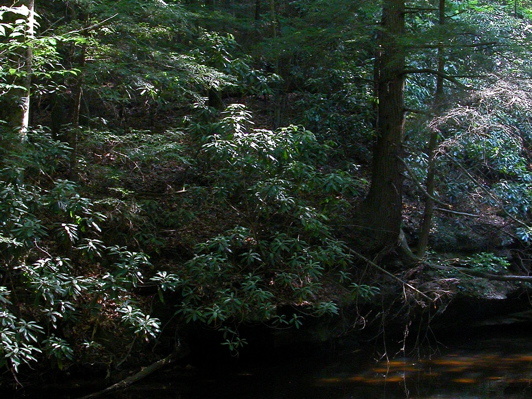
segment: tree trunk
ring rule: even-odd
[[[71,120],[71,126],[68,139],[70,145],[72,149],[70,157],[68,176],[70,180],[76,180],[76,168],[78,153],[78,145],[80,130],[80,123],[81,107],[83,95],[83,90],[84,72],[86,61],[86,57],[87,47],[85,43],[82,46],[78,64],[81,71],[78,77],[75,85],[72,91],[73,97],[73,108]],[[86,20],[88,23],[88,14]]]
[[[35,17],[35,0],[27,0],[27,6],[29,10],[26,36],[27,48],[25,58],[25,83],[24,81],[25,92],[22,101],[22,113],[20,130],[20,134],[23,139],[26,136],[30,125],[30,111],[31,89],[33,66],[33,51],[32,47],[33,45],[32,41],[35,37],[35,28],[36,24]]]
[[[8,15],[2,22],[10,24],[17,24],[24,23],[24,35],[15,40],[20,40],[15,46],[13,52],[13,63],[17,64],[9,66],[21,73],[22,79],[13,76],[7,84],[11,86],[0,100],[0,119],[6,122],[9,129],[18,133],[21,139],[24,140],[27,134],[30,123],[30,108],[31,90],[33,67],[33,40],[35,37],[35,29],[36,25],[35,16],[35,0],[14,1],[13,7],[20,7],[25,6],[29,12],[22,17],[18,14]]]
[[[384,0],[383,4],[382,23],[376,59],[375,78],[376,83],[375,87],[378,103],[376,127],[377,139],[373,154],[373,164],[371,184],[369,191],[359,210],[357,222],[365,239],[363,243],[367,251],[375,252],[385,250],[389,250],[397,245],[400,233],[402,217],[403,167],[401,160],[403,155],[404,107],[404,85],[405,53],[400,41],[405,29],[405,0]]]
[[[428,156],[428,165],[426,181],[426,190],[427,194],[425,203],[423,219],[420,231],[417,252],[417,256],[422,257],[426,254],[434,210],[434,198],[436,171],[436,151],[438,143],[439,133],[435,129],[430,132],[429,143],[426,152]],[[443,106],[444,98],[444,85],[445,61],[444,46],[439,46],[437,57],[438,64],[437,68],[438,72],[435,91],[433,108],[437,115]],[[445,25],[445,16],[446,0],[439,0],[439,25]]]
[[[280,86],[276,85],[274,89],[273,98],[273,120],[272,122],[274,130],[281,126],[282,118],[282,91]],[[270,0],[270,7],[272,30],[272,37],[275,42],[280,34],[280,25],[279,20],[277,12],[277,7],[276,0]],[[274,73],[278,75],[280,74],[280,54],[277,54],[275,59],[274,66]]]

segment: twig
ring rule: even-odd
[[[450,205],[429,194],[423,186],[423,185],[419,180],[415,174],[404,159],[401,157],[397,157],[398,159],[403,165],[410,176],[412,180],[418,188],[422,191],[425,196],[431,199],[438,204],[439,204],[446,207],[450,207]]]

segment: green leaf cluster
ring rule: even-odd
[[[14,146],[9,146],[11,132],[3,130],[1,138],[4,151],[0,166],[0,258],[2,282],[0,286],[0,312],[2,316],[0,340],[1,365],[17,371],[25,364],[47,361],[61,368],[66,368],[75,357],[80,357],[83,351],[78,340],[96,338],[87,327],[107,329],[110,333],[118,327],[130,328],[132,334],[147,338],[155,336],[159,330],[158,320],[144,313],[142,306],[132,293],[132,289],[140,282],[149,263],[146,255],[102,242],[101,234],[105,219],[104,215],[96,210],[94,201],[79,194],[79,187],[73,182],[55,177],[64,169],[68,160],[69,148],[52,140],[44,130],[30,131],[27,141]],[[104,338],[100,344],[111,346],[115,343]],[[125,313],[121,318],[114,317],[112,312]],[[87,329],[79,330],[84,323]]]

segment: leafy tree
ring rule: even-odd
[[[439,61],[437,78],[435,103],[440,107],[434,114],[439,121],[438,115],[445,114],[445,107],[450,108],[449,114],[465,112],[464,103],[472,114],[483,113],[481,103],[471,99],[482,97],[489,103],[497,102],[496,98],[508,98],[503,87],[515,84],[514,79],[509,79],[507,70],[520,71],[518,75],[524,76],[528,75],[527,66],[523,68],[522,45],[525,41],[522,36],[523,30],[517,26],[522,22],[497,7],[480,7],[456,9],[457,4],[450,2],[449,7],[443,16],[460,12],[459,25],[451,17],[446,25],[447,29],[455,30],[462,37],[468,35],[468,40],[454,45],[444,44],[437,48]],[[486,127],[491,123],[494,129],[493,133],[485,131],[481,136],[501,143],[499,134],[495,132],[501,121],[505,127],[501,129],[508,133],[512,128],[503,121],[509,121],[506,116],[500,119],[482,122],[478,119],[474,122],[468,118],[465,126],[455,131],[459,136],[450,135],[450,130],[438,128],[440,122],[428,124],[431,134],[428,155],[423,162],[428,162],[427,185],[424,194],[427,198],[424,224],[420,239],[420,255],[427,241],[431,223],[426,213],[438,202],[440,211],[452,214],[452,208],[442,200],[449,191],[441,189],[437,182],[438,179],[446,181],[442,176],[450,170],[442,167],[448,163],[442,155],[448,156],[453,151],[459,152],[464,138],[475,141],[481,137],[472,133],[482,126]],[[477,92],[473,92],[468,96],[459,95],[460,84],[452,80],[453,76],[449,76],[450,71],[464,71],[464,73],[453,72],[461,81],[476,87]],[[515,86],[516,96],[508,104],[508,112],[515,115],[514,104],[525,102],[526,95]],[[475,174],[476,162],[465,165],[479,181],[486,181],[486,176]],[[489,102],[482,93],[489,87],[497,87],[493,93],[498,92]],[[478,66],[475,72],[466,69],[461,65],[463,58]],[[473,189],[470,182],[464,184],[463,199],[469,189],[473,194],[478,187]],[[414,140],[409,147],[410,152],[416,153],[415,145],[421,143]],[[451,95],[464,100],[457,104],[450,100]],[[441,170],[447,171],[438,176],[433,172],[437,166]],[[515,140],[510,136],[505,136],[511,147]],[[456,194],[460,184],[455,181],[452,185]],[[519,107],[524,113],[517,119],[526,118],[525,107]],[[456,202],[456,195],[452,194],[449,202]],[[448,94],[438,99],[438,91]],[[458,148],[448,147],[451,142],[457,144]],[[516,145],[516,151],[521,152],[521,145]],[[439,186],[440,200],[435,194]],[[495,26],[491,22],[494,18],[498,21]],[[477,31],[481,27],[485,27],[484,32]],[[440,59],[443,50],[446,56]],[[527,86],[525,79],[521,85]],[[501,107],[496,113],[503,112]],[[457,162],[451,169],[457,168]],[[516,159],[508,154],[509,159]],[[449,175],[456,177],[455,172]],[[445,115],[444,120],[450,121]],[[473,34],[474,40],[470,39]]]
[[[370,189],[359,210],[356,224],[361,225],[364,239],[363,247],[370,251],[384,250],[384,254],[397,245],[402,221],[403,170],[405,154],[403,149],[404,115],[405,109],[426,114],[427,103],[434,103],[430,112],[442,112],[444,93],[458,93],[457,89],[445,88],[446,81],[460,90],[470,88],[466,84],[479,84],[479,70],[489,74],[497,62],[511,64],[517,61],[515,57],[518,52],[515,48],[507,55],[497,56],[491,50],[495,46],[510,45],[519,41],[518,36],[496,34],[501,28],[490,26],[484,18],[488,15],[492,16],[500,9],[471,5],[475,12],[467,12],[468,5],[452,3],[447,11],[445,2],[439,2],[439,8],[416,6],[405,8],[405,2],[383,2],[382,41],[378,47],[376,61],[376,91],[377,105],[376,141],[373,157],[373,169]],[[434,182],[434,161],[430,160],[425,220],[419,248],[424,251],[430,225]],[[446,13],[463,10],[465,6],[468,17],[461,17],[457,22],[453,19],[451,24],[446,23]],[[439,15],[435,23],[428,23],[419,15],[439,10]],[[437,133],[433,131],[429,146],[428,154],[431,158],[438,140]],[[404,104],[403,77],[408,75],[407,105],[406,109]],[[435,84],[426,85],[427,75],[436,76]],[[416,103],[416,98],[409,95],[417,90],[421,95],[421,102]],[[435,92],[436,100],[430,100],[428,96]],[[500,15],[501,21],[508,21],[509,17]],[[449,32],[457,34],[458,38],[449,36]],[[485,29],[482,33],[478,30],[480,26]],[[380,62],[381,54],[386,61]],[[424,84],[426,89],[415,84]],[[411,103],[417,107],[410,108]],[[409,18],[403,19],[406,14]]]

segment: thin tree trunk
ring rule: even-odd
[[[29,10],[27,25],[26,38],[27,48],[25,56],[25,64],[24,95],[22,99],[22,105],[20,127],[20,134],[21,138],[25,138],[29,129],[30,121],[31,86],[32,82],[33,64],[33,55],[32,42],[35,37],[35,0],[27,0],[27,6]]]
[[[278,85],[274,90],[273,98],[274,106],[273,125],[274,129],[278,128],[281,124],[282,113],[281,115],[282,99],[281,89]],[[279,30],[279,21],[277,15],[277,11],[276,0],[270,0],[270,8],[272,28],[272,37],[274,40],[277,39]],[[279,69],[280,65],[279,58],[279,54],[275,58],[274,70],[275,74],[279,74]]]
[[[378,47],[375,72],[376,88],[376,96],[378,103],[376,127],[377,139],[373,154],[373,164],[371,184],[369,191],[359,210],[357,221],[361,228],[362,235],[365,239],[363,244],[368,251],[387,251],[397,245],[399,238],[402,218],[403,168],[402,160],[403,156],[404,108],[404,83],[405,55],[404,48],[400,43],[400,39],[403,35],[405,30],[405,0],[384,0],[383,4],[382,25]]]
[[[68,172],[69,178],[75,180],[76,176],[76,168],[78,152],[78,145],[80,129],[80,123],[81,107],[83,95],[83,73],[86,62],[86,44],[83,44],[81,50],[79,61],[80,74],[73,89],[73,97],[74,105],[72,113],[71,128],[69,134],[69,143],[72,149],[70,156],[69,170]]]
[[[424,214],[419,236],[417,254],[420,258],[424,256],[428,247],[428,243],[433,216],[435,203],[434,198],[436,171],[436,152],[439,136],[438,130],[432,130],[430,134],[429,143],[426,152],[428,156],[428,165],[426,181],[426,189],[427,195],[425,201]],[[438,48],[437,58],[438,64],[437,68],[438,72],[433,107],[437,114],[442,109],[444,100],[444,84],[445,62],[445,55],[443,45]],[[445,16],[446,0],[439,0],[439,25],[443,26],[445,23]]]

